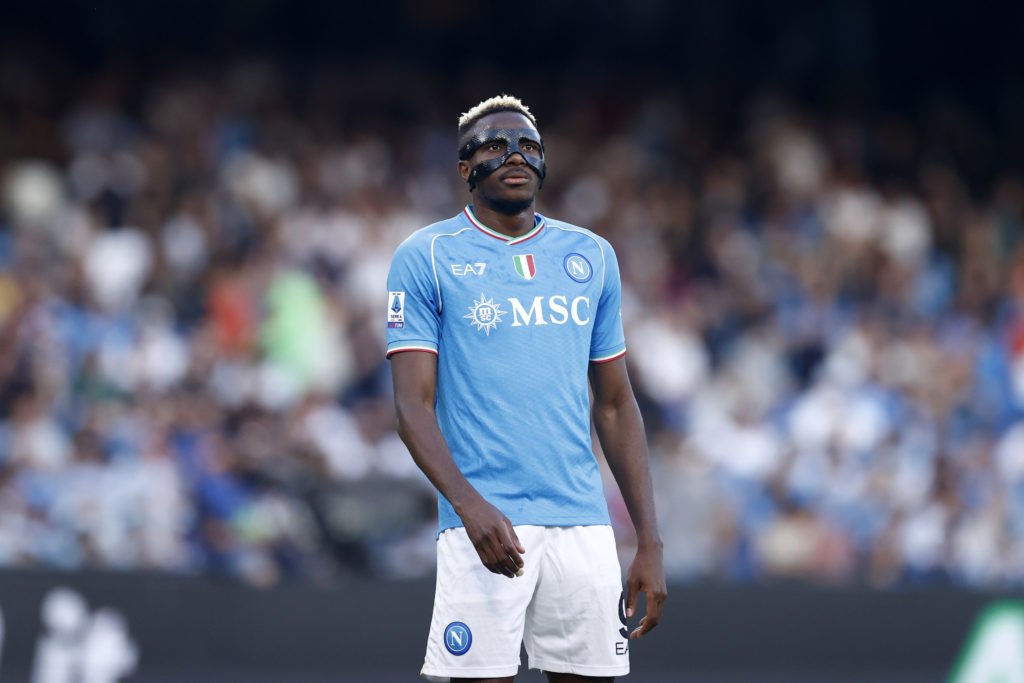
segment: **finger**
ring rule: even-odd
[[[486,544],[482,543],[476,549],[481,562],[489,572],[509,576],[503,562],[499,558],[499,553],[495,552],[492,544]]]
[[[514,572],[525,565],[519,553],[525,552],[510,522],[506,518],[506,525],[507,533],[506,537],[502,539],[502,549],[506,556],[510,559],[513,564],[511,568]]]
[[[660,621],[664,603],[667,597],[667,593],[663,591],[651,591],[646,593],[647,601],[646,618],[654,621],[650,628],[654,628]]]
[[[523,561],[513,547],[507,546],[503,546],[501,564],[509,576],[515,576],[520,572],[523,565]]]
[[[509,577],[514,576],[514,570],[510,565],[510,561],[506,554],[503,550],[494,554],[493,558],[488,564],[488,568],[494,573]]]
[[[640,638],[653,628],[657,624],[653,624],[645,615],[640,621],[637,628],[631,632],[629,638],[632,639],[636,639]]]
[[[492,553],[493,563],[496,568],[498,573],[510,578],[514,577],[519,569],[519,566],[509,552],[515,553],[515,551],[511,546],[511,541],[506,539],[500,538],[505,534],[501,534],[493,538],[492,547]]]
[[[638,603],[638,594],[639,590],[638,581],[631,579],[627,581],[626,617],[629,618],[633,617]]]
[[[520,553],[525,553],[526,551],[525,547],[523,546],[510,521],[506,520],[513,541],[516,549]]]
[[[511,578],[514,574],[507,564],[507,560],[496,560],[486,564],[487,568],[493,573],[505,576]]]
[[[488,571],[499,574],[502,573],[501,569],[497,563],[493,561],[488,557],[481,556],[481,561],[482,563]]]
[[[647,613],[640,621],[637,628],[630,634],[630,638],[639,638],[654,628],[659,624],[664,601],[666,597],[664,593],[658,592],[659,593],[645,591],[647,608]]]
[[[517,568],[523,566],[523,561],[519,553],[525,553],[525,549],[518,537],[510,521],[506,519],[506,527],[508,534],[507,543],[505,547],[508,554],[516,564]]]
[[[510,525],[504,530],[499,527],[492,534],[482,537],[476,547],[480,560],[489,571],[511,578],[516,576],[521,572],[521,568],[524,564],[515,547],[514,534]]]

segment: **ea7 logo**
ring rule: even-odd
[[[513,319],[512,327],[522,326],[554,324],[559,325],[564,324],[571,319],[576,325],[583,326],[590,322],[589,312],[590,308],[589,298],[584,296],[574,297],[570,303],[566,296],[556,295],[548,298],[545,305],[545,296],[538,296],[534,298],[528,310],[517,298],[511,297],[508,300],[512,307]]]
[[[473,275],[483,275],[487,265],[486,262],[476,262],[478,263],[451,264],[451,269],[454,275],[458,276]]]

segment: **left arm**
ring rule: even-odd
[[[663,545],[657,529],[652,485],[643,422],[626,370],[625,358],[620,358],[604,363],[591,363],[589,373],[594,395],[593,416],[598,436],[613,475],[619,487],[635,528],[638,544],[636,556],[628,572],[626,614],[630,618],[636,610],[639,591],[646,594],[647,612],[629,638],[639,638],[658,624],[667,593],[662,554]]]

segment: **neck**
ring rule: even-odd
[[[535,227],[535,220],[534,202],[530,203],[528,207],[518,213],[510,214],[504,213],[489,205],[485,198],[474,195],[472,206],[473,213],[477,219],[489,228],[512,238],[524,235]]]

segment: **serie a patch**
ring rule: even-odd
[[[404,328],[404,311],[405,291],[389,291],[388,295],[387,328]]]

